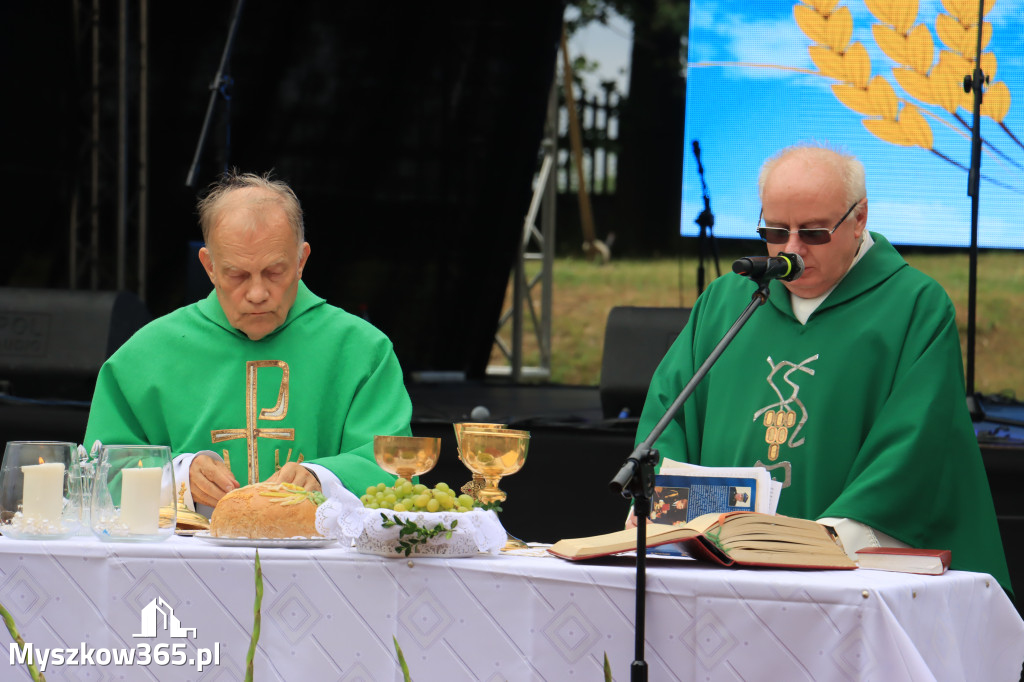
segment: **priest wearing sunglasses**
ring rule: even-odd
[[[980,450],[967,407],[959,337],[953,304],[938,282],[910,267],[881,233],[867,231],[868,209],[864,166],[854,157],[820,145],[800,145],[782,150],[763,165],[757,184],[763,209],[756,229],[769,255],[798,254],[805,271],[793,281],[772,280],[768,302],[756,310],[654,445],[662,457],[707,466],[767,466],[776,479],[787,479],[778,507],[779,514],[819,520],[835,527],[849,554],[867,545],[952,549],[952,568],[990,573],[1009,591],[1009,576]],[[637,444],[644,440],[749,303],[757,285],[749,279],[731,273],[712,282],[695,303],[688,323],[654,374],[637,432]]]

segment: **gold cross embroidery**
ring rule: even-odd
[[[279,456],[280,450],[276,448],[274,452],[275,456],[275,473],[279,471],[282,467]],[[285,464],[289,463],[292,453],[292,449],[289,447],[285,462]],[[304,460],[304,455],[301,453],[299,453],[296,463],[301,464]]]
[[[258,428],[257,419],[280,421],[286,416],[288,408],[289,390],[289,367],[285,361],[263,360],[265,361],[247,361],[246,366],[247,381],[246,388],[246,429],[223,429],[210,431],[213,444],[220,443],[225,441],[244,438],[247,444],[248,462],[248,484],[259,483],[258,439],[263,438],[281,440],[294,440],[294,429],[280,429]],[[264,408],[257,413],[257,382],[258,370],[262,367],[281,367],[283,374],[276,403],[272,408]]]

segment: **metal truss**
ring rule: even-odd
[[[77,161],[68,236],[70,289],[134,291],[145,301],[146,264],[148,127],[148,0],[110,2],[102,0],[73,0],[76,57],[80,95],[78,110],[83,142]],[[116,107],[108,106],[115,99]]]
[[[513,275],[511,306],[502,313],[495,336],[495,343],[507,361],[509,365],[489,365],[487,375],[508,377],[517,382],[527,380],[548,380],[551,373],[552,284],[555,247],[557,124],[557,88],[553,78],[541,148],[542,159],[529,209],[525,218]],[[524,318],[528,313],[539,351],[539,362],[537,366],[524,366]],[[540,263],[540,270],[530,277],[527,272],[527,263]],[[511,342],[507,342],[501,334],[511,323]],[[533,291],[539,287],[539,312]],[[539,213],[541,226],[539,231],[536,224]]]

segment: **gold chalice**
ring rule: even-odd
[[[384,436],[376,435],[374,439],[374,453],[376,461],[384,470],[408,480],[428,472],[436,465],[440,451],[441,438],[401,436]]]
[[[477,499],[484,503],[503,502],[508,495],[497,486],[502,477],[516,472],[524,465],[529,443],[530,435],[527,431],[508,429],[492,429],[466,428],[461,431],[460,448],[462,461],[474,474],[474,482],[479,475],[483,480],[482,486],[476,492]],[[521,549],[529,546],[508,533],[504,550]]]
[[[485,485],[478,493],[478,497],[482,503],[503,502],[508,495],[497,486],[501,478],[519,471],[525,462],[531,435],[527,431],[508,429],[466,429],[462,431],[461,448],[463,461],[473,473],[481,475],[484,479]]]
[[[462,454],[461,444],[462,434],[465,429],[483,430],[506,429],[506,425],[503,424],[491,423],[459,422],[453,424],[456,437],[458,457],[465,464]],[[478,493],[485,485],[483,476],[474,472],[472,479],[461,487],[461,491],[471,496],[475,499],[478,499]]]

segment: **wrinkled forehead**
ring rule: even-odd
[[[301,248],[296,240],[294,231],[283,208],[273,203],[243,200],[226,204],[215,221],[206,246],[212,258],[222,266],[243,267],[247,269],[262,269],[279,262],[290,263],[301,258]]]

